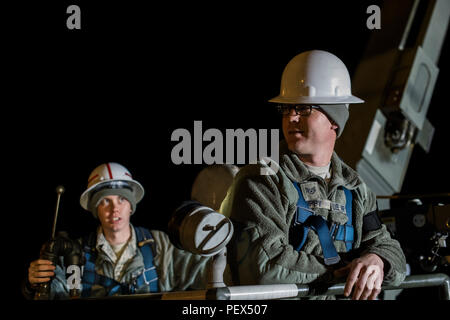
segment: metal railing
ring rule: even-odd
[[[168,300],[261,300],[290,298],[311,297],[325,295],[342,295],[345,287],[345,283],[337,283],[326,286],[314,286],[306,284],[281,284],[261,285],[239,286],[232,286],[202,290],[156,293],[114,296],[106,299],[145,299]],[[382,290],[392,290],[427,287],[439,287],[440,291],[440,298],[443,300],[450,300],[450,279],[448,275],[440,273],[435,274],[413,275],[406,277],[404,281],[398,286],[392,286],[390,285],[382,286]]]

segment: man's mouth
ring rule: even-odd
[[[111,220],[114,222],[116,222],[120,220],[122,219],[119,217],[115,217]]]
[[[301,130],[297,129],[292,129],[294,130],[290,130],[289,129],[288,134],[296,135],[294,134],[301,134],[305,133]]]

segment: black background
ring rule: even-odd
[[[288,61],[302,51],[313,49],[327,50],[341,57],[352,75],[371,35],[378,31],[366,28],[368,4],[382,5],[382,1],[317,1],[293,5],[287,2],[277,2],[246,4],[221,1],[213,5],[190,2],[152,5],[127,2],[93,1],[57,1],[52,2],[23,4],[3,13],[14,17],[8,25],[4,50],[8,55],[4,60],[7,70],[6,77],[2,142],[7,180],[5,200],[12,207],[7,209],[8,227],[12,232],[7,238],[14,256],[11,297],[20,299],[19,287],[30,261],[38,257],[40,247],[50,236],[56,200],[55,187],[61,183],[66,189],[61,202],[58,230],[65,230],[75,237],[85,234],[96,226],[96,220],[79,206],[79,196],[84,191],[90,172],[99,164],[110,161],[122,163],[144,187],[147,193],[132,219],[132,223],[164,231],[170,215],[180,202],[189,198],[193,180],[204,165],[173,165],[170,155],[174,143],[169,139],[176,128],[185,128],[193,133],[194,120],[203,120],[203,129],[280,128],[280,119],[267,100],[278,94],[281,74]],[[445,156],[448,136],[446,87],[448,78],[448,36],[439,63],[440,72],[428,115],[436,130],[430,154],[426,154],[416,146],[403,187],[402,193],[448,192],[449,171]],[[66,25],[66,7],[77,3],[81,9],[82,30],[67,30]]]

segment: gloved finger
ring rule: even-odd
[[[45,265],[49,265],[53,264],[53,262],[49,260],[43,259],[39,259],[35,261],[38,263],[36,264]]]
[[[56,268],[57,267],[53,265],[43,264],[45,265],[40,264],[35,266],[34,266],[33,270],[38,271],[42,271],[55,270]]]
[[[37,278],[50,277],[54,276],[56,274],[53,272],[48,272],[38,271],[40,272],[35,272],[33,273],[33,277]]]
[[[375,282],[377,278],[378,275],[376,271],[374,270],[367,279],[367,280],[364,291],[362,293],[360,297],[360,300],[367,300],[369,296],[371,296],[375,287]]]
[[[39,278],[32,277],[34,278],[30,278],[29,281],[31,284],[35,284],[48,282],[52,279],[50,278],[41,278],[37,277]]]
[[[370,275],[368,268],[364,268],[366,267],[362,268],[361,267],[361,271],[358,280],[355,285],[354,291],[352,297],[352,299],[357,300],[359,300],[362,294],[366,288],[367,280]]]
[[[34,284],[42,283],[51,281],[51,277],[55,276],[53,272],[39,272],[37,273],[30,273],[28,277],[28,281],[33,285]]]
[[[362,267],[362,265],[360,264],[351,264],[351,269],[347,278],[344,290],[344,294],[345,296],[349,296],[353,288],[353,287],[358,280],[359,274]]]
[[[371,293],[367,298],[369,300],[376,300],[376,299],[381,291],[381,289],[378,289],[374,288]]]
[[[53,263],[52,261],[44,259],[37,259],[39,260],[35,260],[30,263],[30,266],[34,266],[32,267],[39,265],[52,265]]]
[[[380,274],[375,281],[374,286],[374,288],[371,295],[367,298],[370,300],[375,300],[381,291],[381,287],[383,279],[384,274]]]

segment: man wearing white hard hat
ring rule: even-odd
[[[392,238],[378,217],[376,198],[356,172],[342,161],[334,151],[335,142],[342,132],[349,115],[348,104],[365,102],[351,94],[350,76],[344,63],[336,56],[326,51],[314,50],[296,55],[287,65],[282,75],[280,95],[268,101],[275,103],[282,116],[282,125],[284,140],[280,144],[279,170],[270,175],[260,175],[261,169],[268,166],[263,163],[246,166],[240,170],[228,195],[221,208],[222,213],[231,217],[236,228],[234,245],[229,248],[229,262],[234,284],[305,283],[317,283],[340,279],[346,282],[344,295],[357,299],[374,299],[378,296],[382,283],[399,284],[405,278],[406,268],[405,257],[398,242]],[[325,299],[334,297],[320,296]]]
[[[106,163],[95,168],[88,178],[88,186],[81,196],[80,203],[83,208],[89,211],[100,223],[97,231],[80,240],[85,260],[84,269],[81,281],[82,288],[81,297],[99,297],[122,294],[157,292],[192,289],[205,289],[207,276],[206,266],[208,259],[176,248],[170,241],[168,236],[164,232],[133,226],[130,222],[130,217],[135,213],[137,205],[142,199],[144,195],[144,190],[141,184],[132,178],[131,173],[123,166],[117,163]],[[39,259],[30,263],[27,284],[24,289],[25,296],[31,298],[40,283],[51,281],[50,299],[64,299],[69,297],[69,290],[64,270],[60,265],[53,265],[52,261]]]

